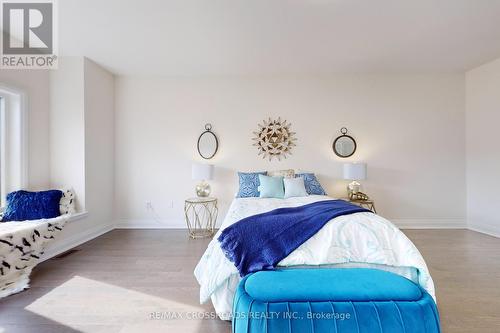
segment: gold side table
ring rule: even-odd
[[[218,213],[217,203],[217,199],[212,197],[198,197],[196,198],[190,198],[185,200],[184,213],[185,211],[185,217],[190,237],[194,239],[199,238],[204,238],[213,236],[215,232],[215,225]]]
[[[374,202],[375,201],[370,199],[366,200],[361,200],[346,198],[342,198],[342,200],[344,200],[359,206],[370,210],[374,213],[377,213]]]

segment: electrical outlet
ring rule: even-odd
[[[151,201],[146,201],[145,205],[147,210],[152,210],[153,207]]]
[[[170,208],[173,209],[174,207],[174,203],[173,199],[170,203]]]

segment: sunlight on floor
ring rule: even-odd
[[[82,277],[76,276],[38,299],[29,305],[25,309],[36,314],[83,332],[89,331],[84,328],[93,324],[104,325],[119,329],[123,332],[148,331],[165,329],[174,325],[188,328],[184,333],[197,330],[198,325],[193,325],[193,321],[199,320],[199,314],[207,310],[202,307],[190,305],[150,295]]]

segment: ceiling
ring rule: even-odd
[[[59,0],[59,55],[85,55],[119,75],[212,76],[243,75],[325,75],[333,73],[362,72],[417,73],[426,72],[462,72],[500,56],[500,0],[245,0]]]

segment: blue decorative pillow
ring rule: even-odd
[[[326,193],[316,177],[314,173],[301,173],[296,175],[296,177],[303,177],[304,179],[304,183],[306,190],[309,195],[326,195]]]
[[[279,176],[280,177],[270,177],[272,176],[259,175],[260,186],[258,187],[260,193],[259,197],[264,198],[278,198],[282,199],[284,196],[284,190],[283,177]]]
[[[19,221],[43,219],[56,217],[60,215],[59,205],[62,195],[62,191],[58,190],[52,190],[37,192],[32,192],[20,190],[8,194],[6,198],[6,208],[1,222],[14,221]]]
[[[261,172],[249,173],[238,172],[239,180],[239,190],[237,196],[238,198],[253,197],[259,197],[259,192],[258,188],[260,184],[259,179],[259,175],[265,175],[268,173],[264,171],[265,172]]]

